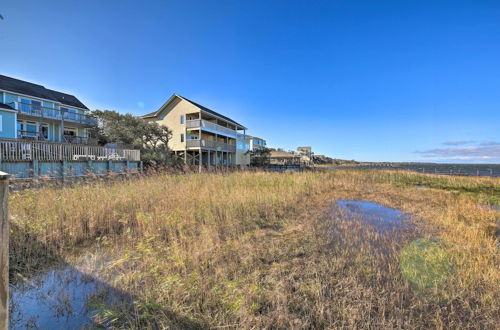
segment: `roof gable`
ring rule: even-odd
[[[188,102],[193,105],[199,109],[229,122],[239,127],[241,127],[241,129],[246,129],[246,127],[233,120],[232,119],[204,106],[197,103],[180,95],[174,93],[160,109],[142,116],[141,118],[149,118],[159,116],[162,111],[176,98],[187,101]]]
[[[141,116],[141,118],[149,118],[160,117],[160,114],[165,111],[164,110],[168,108],[168,107],[174,100],[179,99],[177,100],[181,100],[183,99],[176,94],[173,94],[159,109],[150,113]]]
[[[230,122],[235,125],[245,128],[244,126],[229,118],[213,110],[199,104],[195,102],[181,96],[180,97],[194,105],[202,110],[211,114],[219,117],[225,120]]]
[[[71,106],[89,110],[88,108],[74,96],[72,95],[48,89],[41,85],[36,84],[21,80],[2,75],[0,75],[0,89],[1,89],[15,93],[22,94],[33,97],[45,99],[57,102],[69,106]]]

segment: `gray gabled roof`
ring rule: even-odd
[[[242,128],[242,129],[246,129],[246,127],[242,125],[228,117],[221,114],[213,110],[206,107],[177,94],[173,94],[171,98],[158,110],[147,114],[142,116],[142,118],[145,118],[154,117],[158,115],[167,103],[168,104],[174,97],[178,97],[190,103],[204,111],[232,123],[233,124]]]
[[[74,96],[69,94],[64,93],[48,89],[41,85],[36,84],[25,81],[2,75],[0,75],[0,89],[16,93],[25,95],[49,100],[53,101],[58,102],[64,105],[71,106],[84,109],[88,109],[85,105]]]

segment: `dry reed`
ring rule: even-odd
[[[446,178],[419,175],[405,172],[359,171],[348,170],[298,173],[238,173],[175,175],[157,174],[130,181],[99,183],[63,188],[50,187],[12,194],[10,202],[13,226],[12,253],[13,275],[35,273],[51,260],[64,259],[75,250],[98,245],[108,260],[101,268],[102,279],[133,296],[133,303],[109,305],[98,299],[91,303],[100,311],[97,321],[112,327],[152,328],[200,328],[220,326],[230,328],[372,328],[465,327],[494,328],[499,322],[500,283],[497,242],[488,229],[492,222],[498,222],[498,212],[478,203],[491,201],[500,184],[498,179]],[[414,215],[416,227],[400,236],[378,234],[359,221],[348,219],[339,210],[328,211],[338,199],[370,200]],[[441,188],[416,189],[411,185],[422,177],[441,184]],[[411,276],[440,277],[426,286]],[[430,265],[423,276],[415,267],[415,261]],[[415,238],[432,242],[423,254]],[[450,267],[434,267],[448,262]],[[429,269],[442,272],[435,276]]]

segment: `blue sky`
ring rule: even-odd
[[[300,145],[312,145],[315,152],[339,158],[372,161],[500,162],[500,1],[333,1],[206,1],[125,1],[1,0],[0,12],[0,73],[42,84],[47,87],[73,93],[92,109],[113,109],[138,115],[157,110],[174,91],[231,117],[250,128],[249,133],[266,138],[270,146],[292,149]]]

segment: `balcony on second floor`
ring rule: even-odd
[[[92,117],[86,114],[75,112],[69,111],[65,111],[58,109],[50,108],[38,105],[30,104],[19,102],[15,102],[14,107],[18,112],[19,115],[24,115],[47,119],[58,120],[62,121],[62,120],[74,123],[79,123],[85,125],[96,125],[96,120]]]
[[[186,129],[199,129],[217,134],[227,136],[233,138],[237,138],[237,131],[233,129],[214,123],[204,119],[195,119],[191,120],[186,120]]]
[[[28,130],[17,130],[17,139],[49,142],[47,133]],[[97,140],[93,138],[79,136],[69,135],[64,135],[62,139],[63,139],[62,143],[94,145],[97,145]]]
[[[194,148],[209,149],[218,151],[235,152],[236,152],[236,146],[228,143],[210,140],[204,139],[189,139],[185,142],[187,142],[187,147],[190,148]]]

